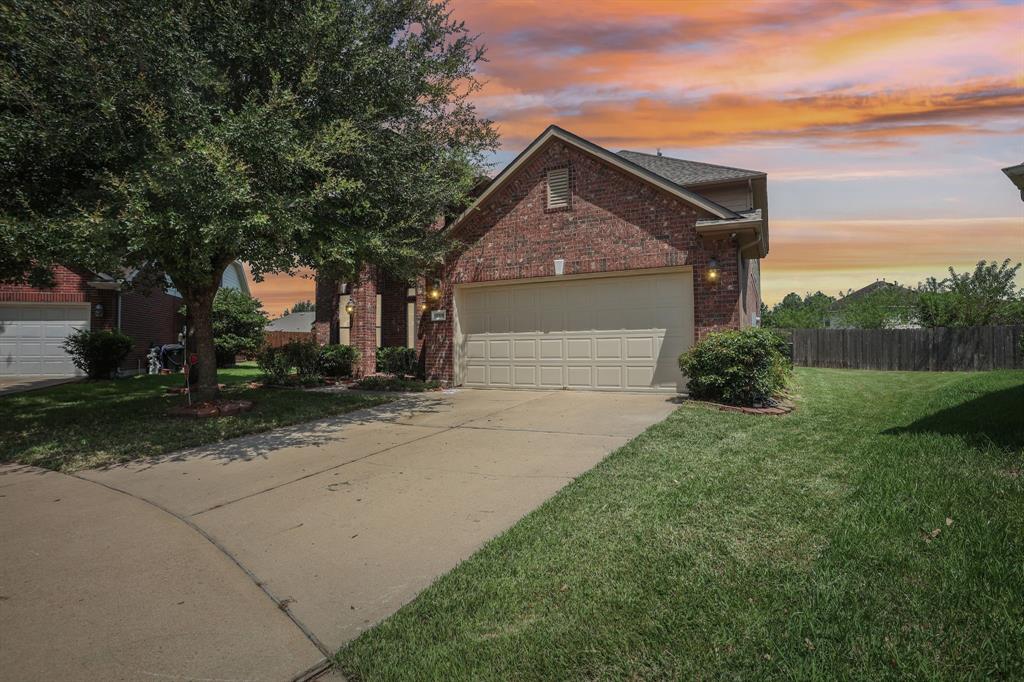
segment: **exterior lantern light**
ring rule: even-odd
[[[93,313],[95,317],[103,317],[105,309],[102,303],[96,303],[93,308]]]
[[[429,306],[426,302],[423,302],[419,304],[419,309],[421,312],[425,312],[428,310]]]
[[[353,315],[356,309],[356,308],[351,298],[349,298],[344,307],[345,312],[349,315]]]
[[[713,257],[709,259],[706,274],[707,279],[711,282],[717,282],[719,275],[718,263],[717,258]]]
[[[438,301],[441,296],[441,292],[440,288],[439,283],[435,281],[430,287],[427,293],[430,300],[434,301]]]

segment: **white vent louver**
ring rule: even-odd
[[[560,168],[547,171],[547,208],[550,209],[567,207],[569,204],[570,193],[569,176],[569,168]]]

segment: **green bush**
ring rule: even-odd
[[[291,364],[296,370],[300,382],[304,383],[319,381],[322,377],[319,364],[320,352],[320,346],[313,340],[307,341],[292,341],[284,345],[283,349]]]
[[[679,357],[679,367],[688,379],[689,394],[693,397],[734,405],[749,406],[766,401],[784,389],[792,372],[786,339],[768,329],[749,328],[742,330],[732,330],[712,333]]]
[[[262,349],[256,356],[257,365],[264,375],[268,383],[277,384],[284,384],[288,382],[291,372],[292,364],[283,347],[267,347]]]
[[[354,386],[360,390],[377,391],[422,392],[440,388],[440,382],[435,380],[406,379],[395,376],[374,375],[363,378]]]
[[[403,347],[379,347],[376,352],[376,370],[398,376],[415,376],[418,372],[417,354],[415,349]]]
[[[216,294],[213,305],[212,319],[217,367],[234,365],[238,355],[254,356],[263,344],[267,317],[262,308],[261,302],[239,290],[221,288]]]
[[[63,344],[63,348],[72,358],[73,363],[91,379],[111,379],[120,363],[132,349],[133,343],[132,339],[119,331],[98,330],[94,331],[79,329],[67,337]]]
[[[319,351],[319,369],[324,376],[337,377],[348,377],[352,375],[353,368],[360,356],[359,351],[351,345],[327,345],[321,347]]]

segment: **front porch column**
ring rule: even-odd
[[[381,302],[381,347],[406,347],[408,342],[407,332],[408,326],[408,310],[407,303],[409,286],[406,282],[387,277],[382,277]]]
[[[339,282],[334,279],[318,276],[316,280],[315,307],[315,315],[313,329],[315,339],[319,345],[335,344],[339,343],[340,335],[339,292]]]
[[[351,285],[351,301],[355,309],[351,317],[350,336],[350,344],[360,352],[360,358],[354,369],[356,376],[365,376],[376,371],[376,300],[378,292],[378,272],[376,267],[366,264],[360,271],[357,281]]]

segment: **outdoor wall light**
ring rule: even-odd
[[[440,287],[438,282],[434,282],[431,286],[428,291],[428,296],[431,300],[435,301],[439,300],[441,296],[441,292]]]
[[[96,303],[93,308],[93,313],[95,317],[103,317],[105,309],[102,303]]]
[[[429,306],[426,302],[423,302],[419,304],[419,309],[421,312],[425,312],[428,310]]]
[[[717,259],[713,257],[709,259],[707,268],[706,272],[706,276],[709,281],[713,282],[717,281],[719,276],[718,263]]]
[[[356,308],[353,302],[350,298],[346,303],[344,307],[345,312],[349,315],[353,315],[356,309]]]

